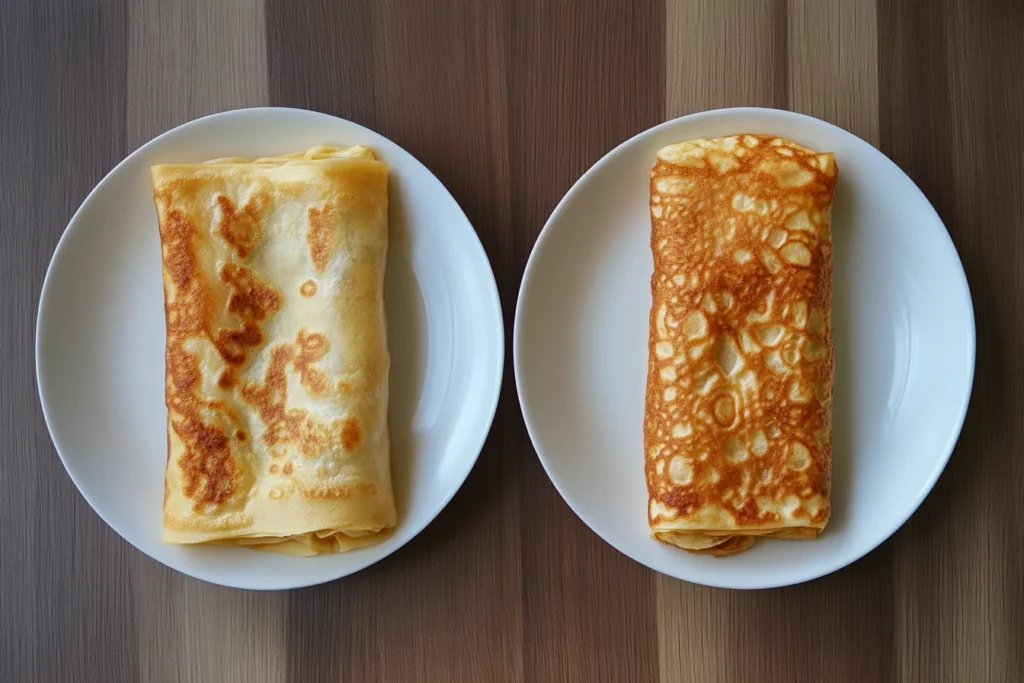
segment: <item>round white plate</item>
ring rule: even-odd
[[[902,525],[929,492],[950,456],[966,413],[974,371],[975,337],[972,303],[962,266],[941,220],[913,182],[883,154],[850,133],[814,118],[783,111],[749,108],[699,113],[662,124],[623,143],[592,167],[564,197],[545,226],[528,262],[517,306],[514,335],[514,358],[517,387],[531,439],[552,482],[577,515],[612,546],[646,566],[684,580],[720,587],[761,588],[792,584],[825,575],[867,554]],[[659,148],[673,142],[745,132],[775,134],[820,150],[834,150],[841,175],[833,210],[835,383],[832,518],[827,530],[815,541],[759,541],[747,552],[724,558],[689,554],[649,538],[642,438],[652,262],[649,240],[649,174]]]
[[[37,325],[37,378],[44,415],[55,445],[71,478],[96,512],[125,539],[156,560],[192,576],[223,585],[259,589],[291,588],[328,581],[358,571],[392,553],[423,529],[450,500],[471,470],[488,432],[497,403],[503,368],[503,321],[496,287],[488,259],[470,223],[446,189],[422,164],[394,143],[360,125],[319,113],[293,109],[259,108],[226,112],[199,119],[165,133],[134,152],[100,182],[73,217],[54,254],[42,290]],[[161,516],[167,443],[163,356],[165,341],[160,245],[149,168],[153,163],[194,162],[225,156],[262,157],[302,150],[318,144],[349,145],[368,144],[390,165],[389,245],[386,294],[391,359],[390,410],[393,478],[400,522],[393,536],[381,544],[341,554],[302,559],[235,548],[162,545]]]

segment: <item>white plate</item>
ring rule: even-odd
[[[517,386],[528,430],[547,473],[569,506],[599,535],[624,554],[667,575],[707,585],[738,588],[762,588],[796,583],[825,575],[865,555],[895,531],[919,505],[937,480],[956,442],[968,404],[974,370],[975,334],[972,305],[964,272],[943,224],[922,193],[896,165],[866,142],[830,124],[790,112],[761,109],[731,109],[691,115],[657,126],[618,146],[581,177],[553,212],[529,259],[518,301],[514,334],[514,358]],[[746,132],[775,134],[836,155],[840,176],[833,214],[835,268],[833,316],[836,361],[832,517],[826,532],[815,541],[761,541],[748,551],[724,559],[692,554],[656,542],[649,537],[642,437],[652,262],[648,208],[649,174],[659,148],[672,142]]]
[[[494,416],[503,371],[503,323],[496,286],[485,252],[467,218],[441,183],[416,159],[388,139],[348,121],[304,110],[261,108],[222,113],[190,122],[147,143],[113,169],[83,202],[57,246],[43,286],[37,324],[37,379],[45,418],[56,447],[72,480],[99,515],[125,539],[158,561],[200,579],[235,587],[270,589],[297,587],[328,581],[355,572],[387,556],[422,530],[451,499],[475,463]],[[390,166],[390,232],[386,292],[391,360],[390,417],[394,482],[400,522],[393,536],[381,544],[343,554],[300,559],[227,547],[188,547],[164,545],[160,539],[166,440],[166,411],[163,398],[165,333],[159,240],[149,169],[153,163],[194,162],[225,156],[261,157],[302,150],[318,144],[369,144]]]

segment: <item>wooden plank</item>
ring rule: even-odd
[[[664,110],[664,7],[661,0],[636,2],[574,3],[523,2],[514,4],[509,91],[514,235],[509,235],[512,262],[521,269],[540,229],[563,194],[586,169],[619,142],[661,121]],[[537,461],[520,436],[520,508],[523,563],[525,681],[649,681],[658,678],[652,573],[621,555],[586,528],[559,497]]]
[[[760,106],[786,108],[788,99],[787,14],[786,0],[665,0],[666,8],[666,82],[666,112],[669,118],[707,109],[740,106]]]
[[[307,108],[339,116],[375,129],[373,67],[374,51],[370,0],[357,0],[346,3],[319,0],[297,3],[290,0],[266,0],[267,51],[270,102],[274,105]],[[289,593],[284,647],[287,663],[286,680],[294,682],[338,680],[374,680],[373,668],[383,661],[376,651],[365,644],[377,621],[374,612],[353,610],[351,596],[358,592],[370,590],[388,592],[374,576],[382,570],[379,565],[354,576],[329,584]]]
[[[98,680],[131,682],[135,677],[137,646],[125,556],[132,551],[93,513],[65,473],[44,426],[34,382],[35,316],[43,277],[54,247],[78,204],[124,153],[125,3],[0,2],[0,147],[0,267],[5,289],[0,301],[0,488],[0,533],[5,541],[0,560],[0,681]]]
[[[133,149],[172,127],[207,114],[243,107],[262,106],[269,103],[264,5],[250,0],[228,0],[213,2],[202,0],[165,0],[155,3],[144,0],[129,0],[128,106],[125,117],[129,146]]]
[[[370,126],[402,145],[434,171],[465,210],[493,261],[500,286],[508,293],[517,275],[503,248],[511,236],[505,77],[506,6],[501,2],[351,3],[346,6],[315,2],[296,8],[292,2],[268,4],[271,33],[271,91],[276,104],[314,107]],[[514,450],[522,445],[512,384],[506,383],[491,437],[469,479],[438,520],[398,554],[379,565],[334,584],[295,593],[290,598],[289,658],[294,681],[325,679],[343,672],[355,680],[522,681],[518,520]],[[307,77],[316,79],[316,89],[301,84]]]
[[[807,0],[742,2],[688,2],[669,0],[667,30],[667,117],[723,106],[752,105],[790,108],[830,120],[877,143],[876,33],[873,3],[820,2]],[[658,578],[659,654],[662,680],[734,681],[739,680],[888,680],[893,665],[892,616],[889,601],[889,554],[884,548],[850,568],[813,583],[779,590],[743,593],[703,588],[665,577]]]
[[[895,558],[898,671],[900,681],[1024,680],[1024,583],[1024,554],[1020,542],[1024,516],[1024,461],[1018,455],[1024,442],[1024,363],[1019,349],[1024,323],[1024,197],[1019,189],[1024,185],[1024,134],[1017,122],[1024,100],[1021,83],[1024,72],[1024,8],[1014,2],[933,3],[926,6],[900,0],[879,1],[880,147],[915,180],[939,212],[958,250],[972,290],[977,330],[977,357],[972,402],[958,447],[935,489],[912,520],[896,535]]]
[[[265,0],[268,75],[270,100],[272,104],[310,109],[340,116],[369,127],[374,127],[373,64],[375,50],[372,38],[371,0],[351,0],[347,2],[336,2],[332,0]]]
[[[702,110],[733,106],[755,106],[785,107],[788,99],[788,69],[785,36],[787,22],[785,2],[770,0],[752,2],[703,0],[696,1],[666,0],[666,119]],[[710,682],[739,680],[746,662],[754,659],[749,650],[761,640],[750,635],[780,602],[771,593],[753,597],[697,586],[659,575],[656,581],[660,680],[698,680]]]
[[[165,130],[206,114],[241,107],[268,104],[265,28],[262,4],[243,0],[212,3],[195,0],[170,0],[154,3],[143,0],[130,0],[128,10],[127,106],[125,120],[128,149],[134,149]],[[131,578],[135,617],[139,626],[138,681],[178,681],[241,680],[260,682],[283,681],[285,666],[285,612],[287,600],[284,594],[235,591],[200,582],[168,569],[138,553],[132,553]]]
[[[788,12],[788,103],[791,109],[827,120],[878,146],[878,113],[877,22],[875,1],[848,2],[843,0],[790,0]]]
[[[522,681],[522,636],[519,519],[514,460],[518,448],[514,386],[506,380],[490,436],[471,475],[439,519],[410,548],[410,555],[382,582],[416,599],[391,600],[381,590],[359,593],[371,599],[359,603],[383,616],[372,636],[380,657],[376,680],[486,681]],[[374,4],[374,50],[375,112],[380,131],[408,149],[440,178],[467,214],[491,260],[500,290],[507,294],[516,276],[504,247],[513,232],[510,216],[507,79],[507,6],[500,0],[433,0],[417,3],[388,0]],[[380,648],[391,632],[414,647]],[[512,317],[505,297],[506,331],[510,333]],[[430,628],[436,618],[448,626],[444,629]]]

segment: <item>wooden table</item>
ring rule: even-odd
[[[272,0],[6,0],[0,4],[0,519],[0,681],[11,681],[840,681],[1023,681],[1024,669],[1024,2],[875,0],[625,0],[562,2],[531,0],[380,1]],[[33,354],[35,311],[47,261],[74,208],[113,165],[152,136],[199,115],[239,106],[284,105],[327,111],[377,129],[413,153],[444,181],[479,232],[500,286],[509,335],[520,276],[537,233],[562,194],[585,169],[616,144],[651,125],[688,112],[743,103],[788,108],[830,120],[875,144],[910,174],[943,216],[966,268],[977,314],[978,353],[974,397],[959,446],[935,490],[910,522],[871,555],[832,576],[802,586],[763,592],[718,591],[659,576],[614,551],[576,519],[548,482],[527,439],[509,370],[492,435],[466,485],[433,525],[404,549],[363,573],[327,585],[293,592],[250,593],[207,585],[168,570],[128,546],[91,511],[61,468],[43,423],[35,392]]]

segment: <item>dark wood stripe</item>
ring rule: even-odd
[[[523,447],[511,383],[506,381],[491,434],[471,475],[437,521],[386,566],[378,590],[358,592],[358,605],[378,615],[377,630],[370,636],[375,655],[371,671],[375,680],[516,681],[522,667],[518,522],[514,460]],[[374,60],[375,112],[378,130],[411,152],[437,175],[465,211],[489,255],[505,306],[507,331],[512,330],[508,293],[514,289],[515,277],[505,245],[514,232],[510,217],[506,80],[508,23],[507,4],[498,0],[431,0],[415,3],[388,0],[373,4],[374,48],[388,57]],[[386,594],[393,590],[406,598],[397,600]],[[412,645],[383,645],[388,641]]]
[[[266,36],[270,104],[312,109],[339,116],[375,128],[371,1],[367,0],[344,3],[320,0],[298,3],[287,0],[265,0]],[[373,662],[372,628],[363,621],[366,615],[351,608],[352,596],[370,587],[377,569],[337,582],[289,593],[286,648],[286,680],[297,682],[346,679],[373,680],[365,671]]]
[[[125,101],[125,2],[89,3],[72,2],[0,3],[0,77],[2,84],[2,149],[0,167],[0,271],[4,276],[4,293],[0,300],[0,529],[5,548],[0,553],[0,681],[60,680],[135,681],[137,645],[127,578],[127,546],[92,513],[67,476],[50,442],[35,393],[33,349],[35,314],[42,278],[54,246],[78,204],[124,153],[123,128]]]
[[[505,67],[506,12],[503,3],[466,1],[461,3],[431,2],[426,3],[308,4],[299,11],[291,2],[269,2],[267,12],[272,100],[277,104],[312,107],[369,125],[400,144],[433,170],[465,210],[490,256],[504,294],[509,332],[517,274],[506,246],[511,236]],[[514,452],[524,448],[512,384],[507,382],[492,434],[470,478],[437,521],[399,553],[378,566],[334,584],[295,593],[290,600],[289,635],[289,679],[312,680],[346,671],[354,680],[517,680],[521,668],[519,554]],[[311,97],[310,77],[318,84],[343,71],[341,86]],[[297,46],[294,37],[311,34]]]
[[[902,681],[1019,680],[1024,676],[1024,654],[1018,644],[1024,629],[1024,558],[1020,543],[1024,504],[1020,491],[1024,475],[1024,461],[1016,455],[1024,438],[1020,407],[1024,393],[1024,369],[1020,351],[1024,328],[1024,166],[1024,133],[1017,122],[1024,107],[1024,41],[1024,5],[990,0],[975,4],[944,2],[923,5],[903,0],[880,0],[878,19],[882,149],[914,179],[936,207],[959,251],[972,290],[977,330],[977,361],[971,408],[958,447],[937,486],[912,520],[895,536],[898,622]]]
[[[374,96],[373,65],[375,52],[372,40],[373,30],[371,19],[372,0],[355,0],[343,3],[330,0],[265,0],[265,9],[270,104],[311,109],[343,117],[369,127],[374,126]]]
[[[514,243],[512,258],[521,268],[537,234],[560,198],[586,169],[618,143],[662,120],[664,108],[664,7],[660,0],[625,3],[552,3],[537,1],[516,3],[511,49],[510,108]],[[525,681],[650,681],[658,679],[653,573],[612,549],[583,525],[557,494],[532,452],[520,454],[520,505],[522,552]]]

